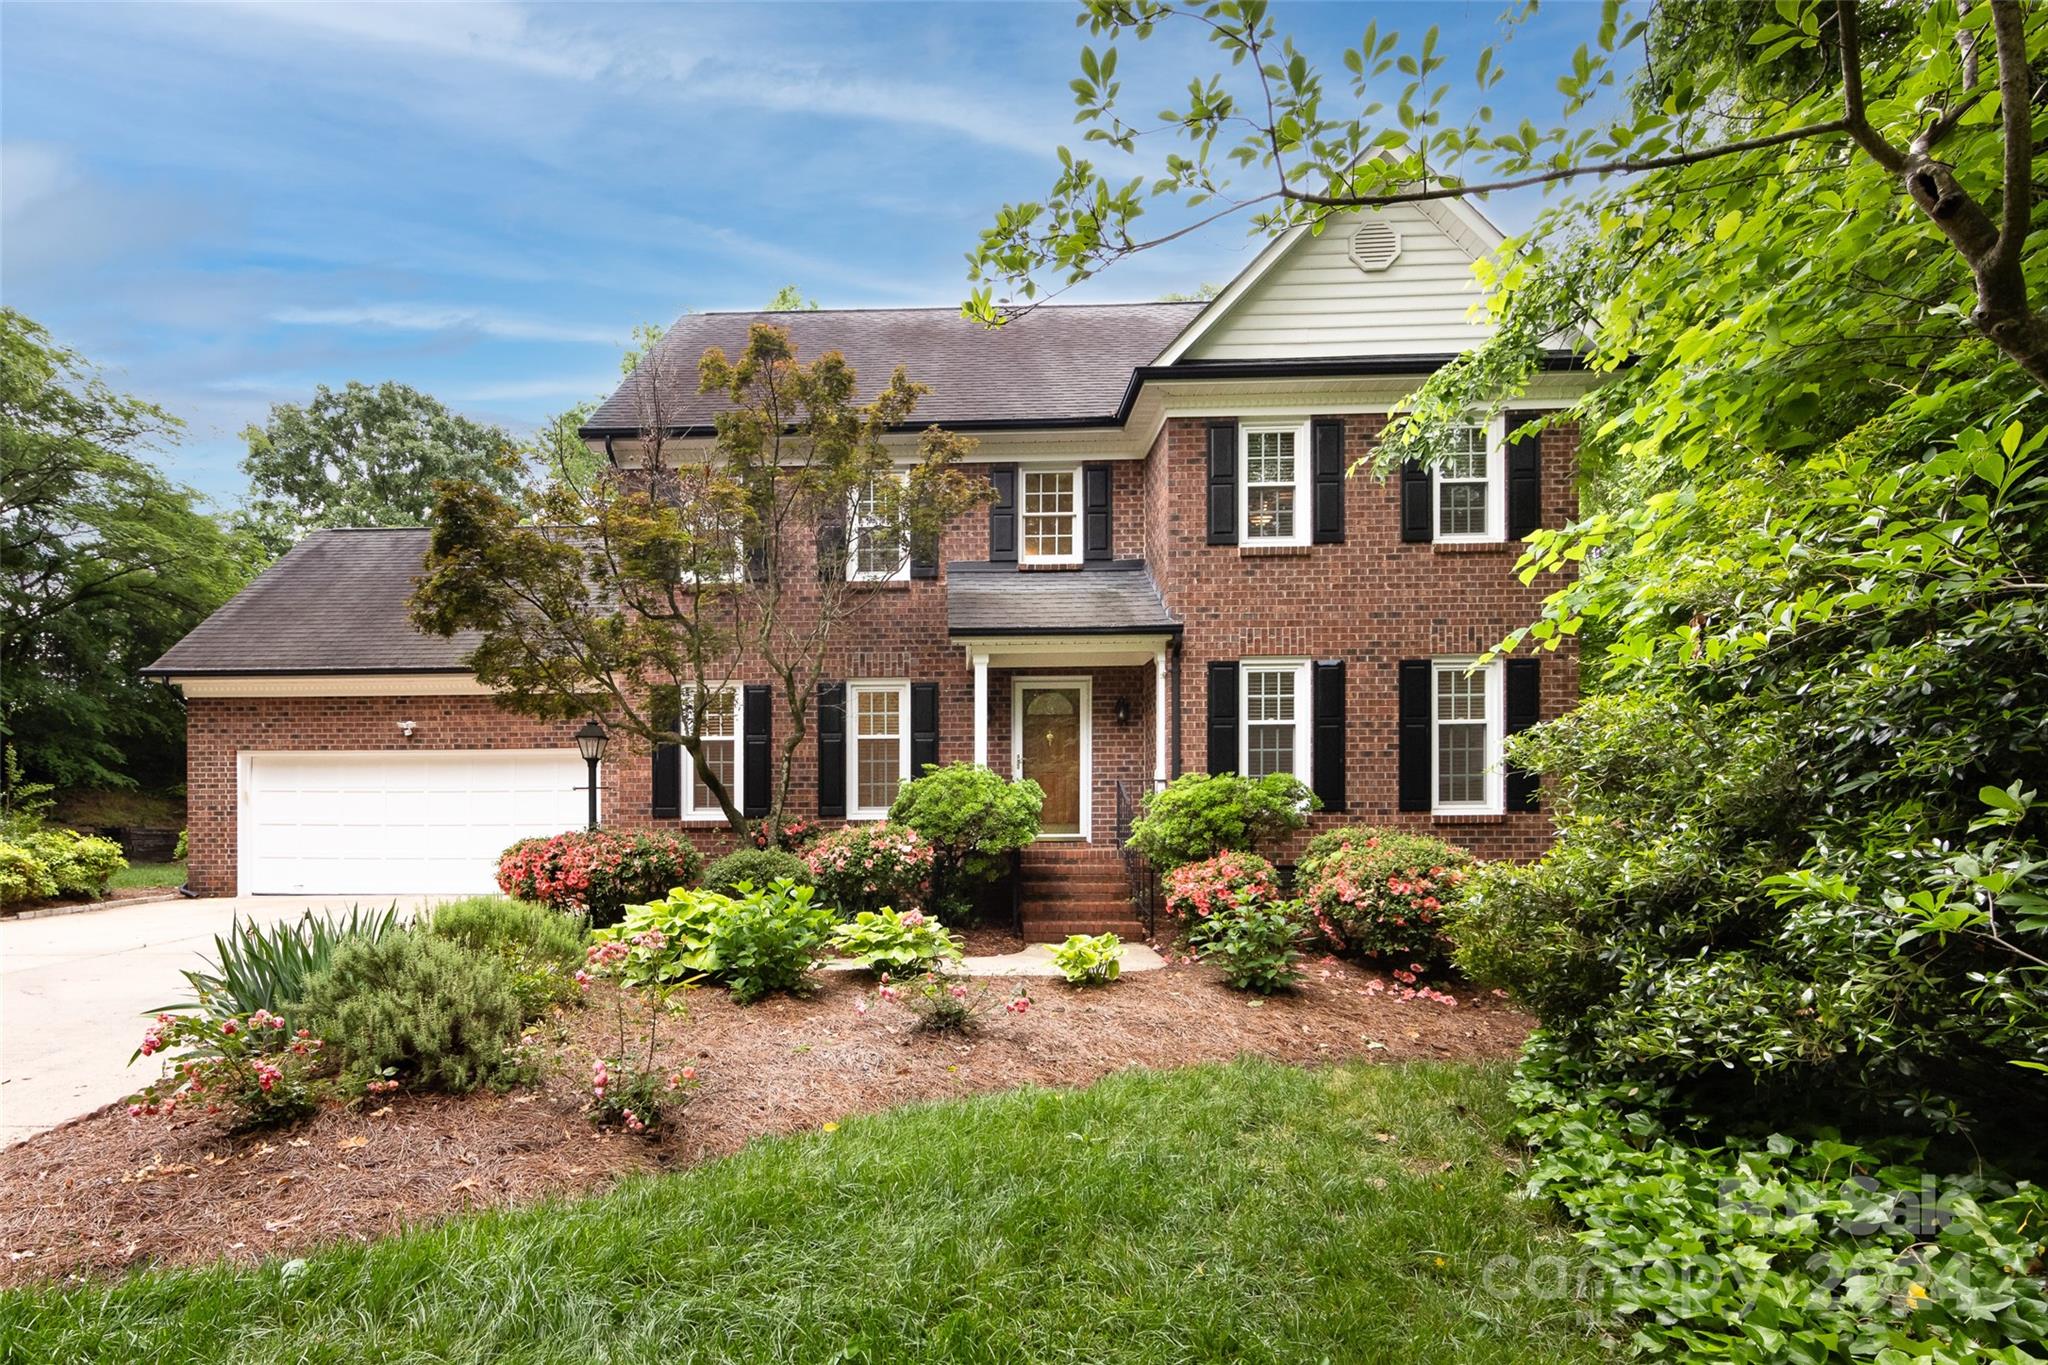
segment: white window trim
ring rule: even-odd
[[[888,818],[888,807],[875,808],[859,806],[859,764],[860,742],[858,697],[866,693],[895,693],[898,699],[899,733],[899,777],[906,782],[910,779],[911,725],[910,702],[910,684],[908,680],[856,680],[847,682],[846,717],[847,734],[846,753],[846,793],[848,820],[875,821]]]
[[[1438,679],[1442,674],[1470,672],[1476,660],[1470,656],[1433,658],[1429,701],[1430,789],[1433,814],[1501,814],[1505,812],[1503,741],[1504,668],[1498,659],[1478,670],[1484,678],[1487,714],[1485,745],[1485,798],[1479,802],[1444,802],[1440,800],[1438,727],[1439,723]]]
[[[1021,466],[1018,475],[1017,500],[1017,536],[1018,558],[1020,564],[1080,564],[1083,560],[1083,478],[1080,465],[1056,465]],[[1073,507],[1070,517],[1070,538],[1073,548],[1068,555],[1035,554],[1030,551],[1027,531],[1028,483],[1032,475],[1065,475],[1071,480]]]
[[[1505,413],[1500,413],[1482,423],[1469,423],[1484,426],[1487,445],[1487,525],[1483,533],[1448,533],[1442,529],[1442,503],[1440,470],[1431,469],[1431,512],[1433,537],[1437,541],[1447,543],[1498,543],[1506,541],[1506,470]]]
[[[859,515],[860,495],[856,493],[848,510],[847,521],[846,568],[849,582],[885,582],[904,581],[909,578],[912,558],[908,545],[898,544],[898,555],[894,569],[886,574],[859,571],[860,545],[870,531]]]
[[[1093,746],[1092,726],[1093,704],[1093,678],[1088,675],[1026,675],[1013,678],[1011,721],[1011,780],[1021,780],[1024,776],[1022,758],[1024,695],[1025,691],[1074,687],[1079,689],[1080,724],[1079,833],[1058,833],[1042,832],[1035,837],[1040,842],[1092,842]]]
[[[687,747],[680,747],[680,769],[679,818],[684,821],[714,822],[726,820],[725,812],[714,803],[701,808],[696,803],[696,760]],[[708,690],[731,695],[733,699],[733,778],[728,792],[736,809],[745,811],[744,782],[745,778],[744,738],[745,734],[744,691],[736,685]]]
[[[1306,546],[1311,543],[1313,514],[1310,504],[1311,420],[1303,419],[1240,421],[1236,470],[1238,487],[1238,537],[1240,546],[1264,546],[1283,547]],[[1249,439],[1251,435],[1272,432],[1291,433],[1295,436],[1294,533],[1288,537],[1253,536],[1250,523]]]
[[[1249,679],[1252,672],[1290,672],[1294,674],[1295,699],[1293,776],[1305,785],[1311,784],[1313,714],[1310,687],[1310,661],[1303,659],[1255,659],[1240,660],[1238,671],[1239,692],[1238,699],[1239,737],[1238,773],[1248,775],[1251,720]]]

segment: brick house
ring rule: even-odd
[[[1476,415],[1453,464],[1382,480],[1346,474],[1418,378],[1486,336],[1470,265],[1500,238],[1474,211],[1451,202],[1401,207],[1275,240],[1212,302],[1046,307],[991,333],[944,309],[686,315],[645,363],[685,376],[710,344],[737,351],[755,320],[786,326],[801,357],[836,348],[871,385],[899,364],[932,389],[916,421],[973,434],[996,500],[952,526],[931,558],[895,554],[867,566],[886,580],[859,626],[836,641],[788,806],[831,822],[880,818],[901,781],[927,763],[970,760],[1036,779],[1047,791],[1044,838],[1024,857],[1026,928],[1128,927],[1118,828],[1142,794],[1186,771],[1294,772],[1324,801],[1310,828],[1361,821],[1427,829],[1490,857],[1532,857],[1552,836],[1534,784],[1501,762],[1503,736],[1570,707],[1579,688],[1573,647],[1468,671],[1472,657],[1535,614],[1542,595],[1512,573],[1522,537],[1575,515],[1577,434],[1567,423],[1525,435],[1529,420],[1572,403],[1590,380],[1561,355],[1506,412]],[[569,727],[504,712],[464,667],[473,640],[424,638],[405,623],[424,530],[321,531],[300,544],[147,671],[182,688],[189,716],[190,889],[201,895],[489,890],[494,853],[512,838],[582,825],[586,776]],[[680,749],[640,755],[614,745],[598,782],[607,825],[685,831],[713,849],[731,839]],[[712,756],[748,813],[765,812],[777,707],[767,686],[740,686]],[[630,470],[641,432],[630,378],[581,432],[587,441]],[[708,443],[713,400],[678,382],[666,453]]]

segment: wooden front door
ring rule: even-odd
[[[1014,699],[1013,766],[1016,776],[1036,781],[1046,793],[1041,820],[1041,836],[1083,838],[1089,834],[1088,782],[1090,765],[1089,684],[1084,680],[1018,680]]]

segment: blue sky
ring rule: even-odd
[[[0,295],[102,366],[116,385],[165,405],[189,426],[163,463],[224,506],[240,495],[238,431],[278,401],[303,401],[317,384],[402,379],[473,416],[523,432],[558,409],[609,390],[630,328],[692,310],[760,307],[785,282],[831,306],[955,305],[966,291],[963,255],[1000,203],[1041,195],[1054,171],[1054,148],[1076,139],[1067,87],[1083,37],[1065,4],[655,6],[466,4],[361,6],[37,4],[0,4]],[[1283,4],[1279,22],[1330,70],[1371,19],[1413,35],[1436,23],[1461,88],[1481,45],[1499,40],[1504,0],[1426,4]],[[1123,265],[1068,297],[1140,300],[1232,276],[1259,246],[1228,223]],[[1598,18],[1590,4],[1550,6],[1509,47],[1521,80],[1493,92],[1497,117],[1555,122],[1554,76]],[[1127,99],[1149,113],[1214,58],[1191,29],[1169,29],[1122,54]],[[1487,207],[1509,229],[1526,224],[1539,202],[1525,197]]]

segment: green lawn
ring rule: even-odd
[[[1491,1257],[1570,1253],[1563,1231],[1519,1199],[1497,1142],[1507,1117],[1503,1068],[1356,1066],[1317,1071],[1243,1062],[1167,1073],[1128,1072],[1081,1093],[1028,1091],[849,1120],[836,1132],[759,1143],[735,1157],[677,1175],[636,1179],[592,1200],[466,1218],[373,1246],[336,1249],[292,1265],[148,1275],[106,1288],[0,1296],[0,1336],[21,1360],[987,1361],[1562,1361],[1603,1358],[1611,1348],[1574,1319],[1571,1303],[1497,1299],[1482,1288]]]
[[[186,879],[186,865],[182,863],[132,863],[111,877],[108,883],[108,890],[143,888],[175,888],[183,885]]]

